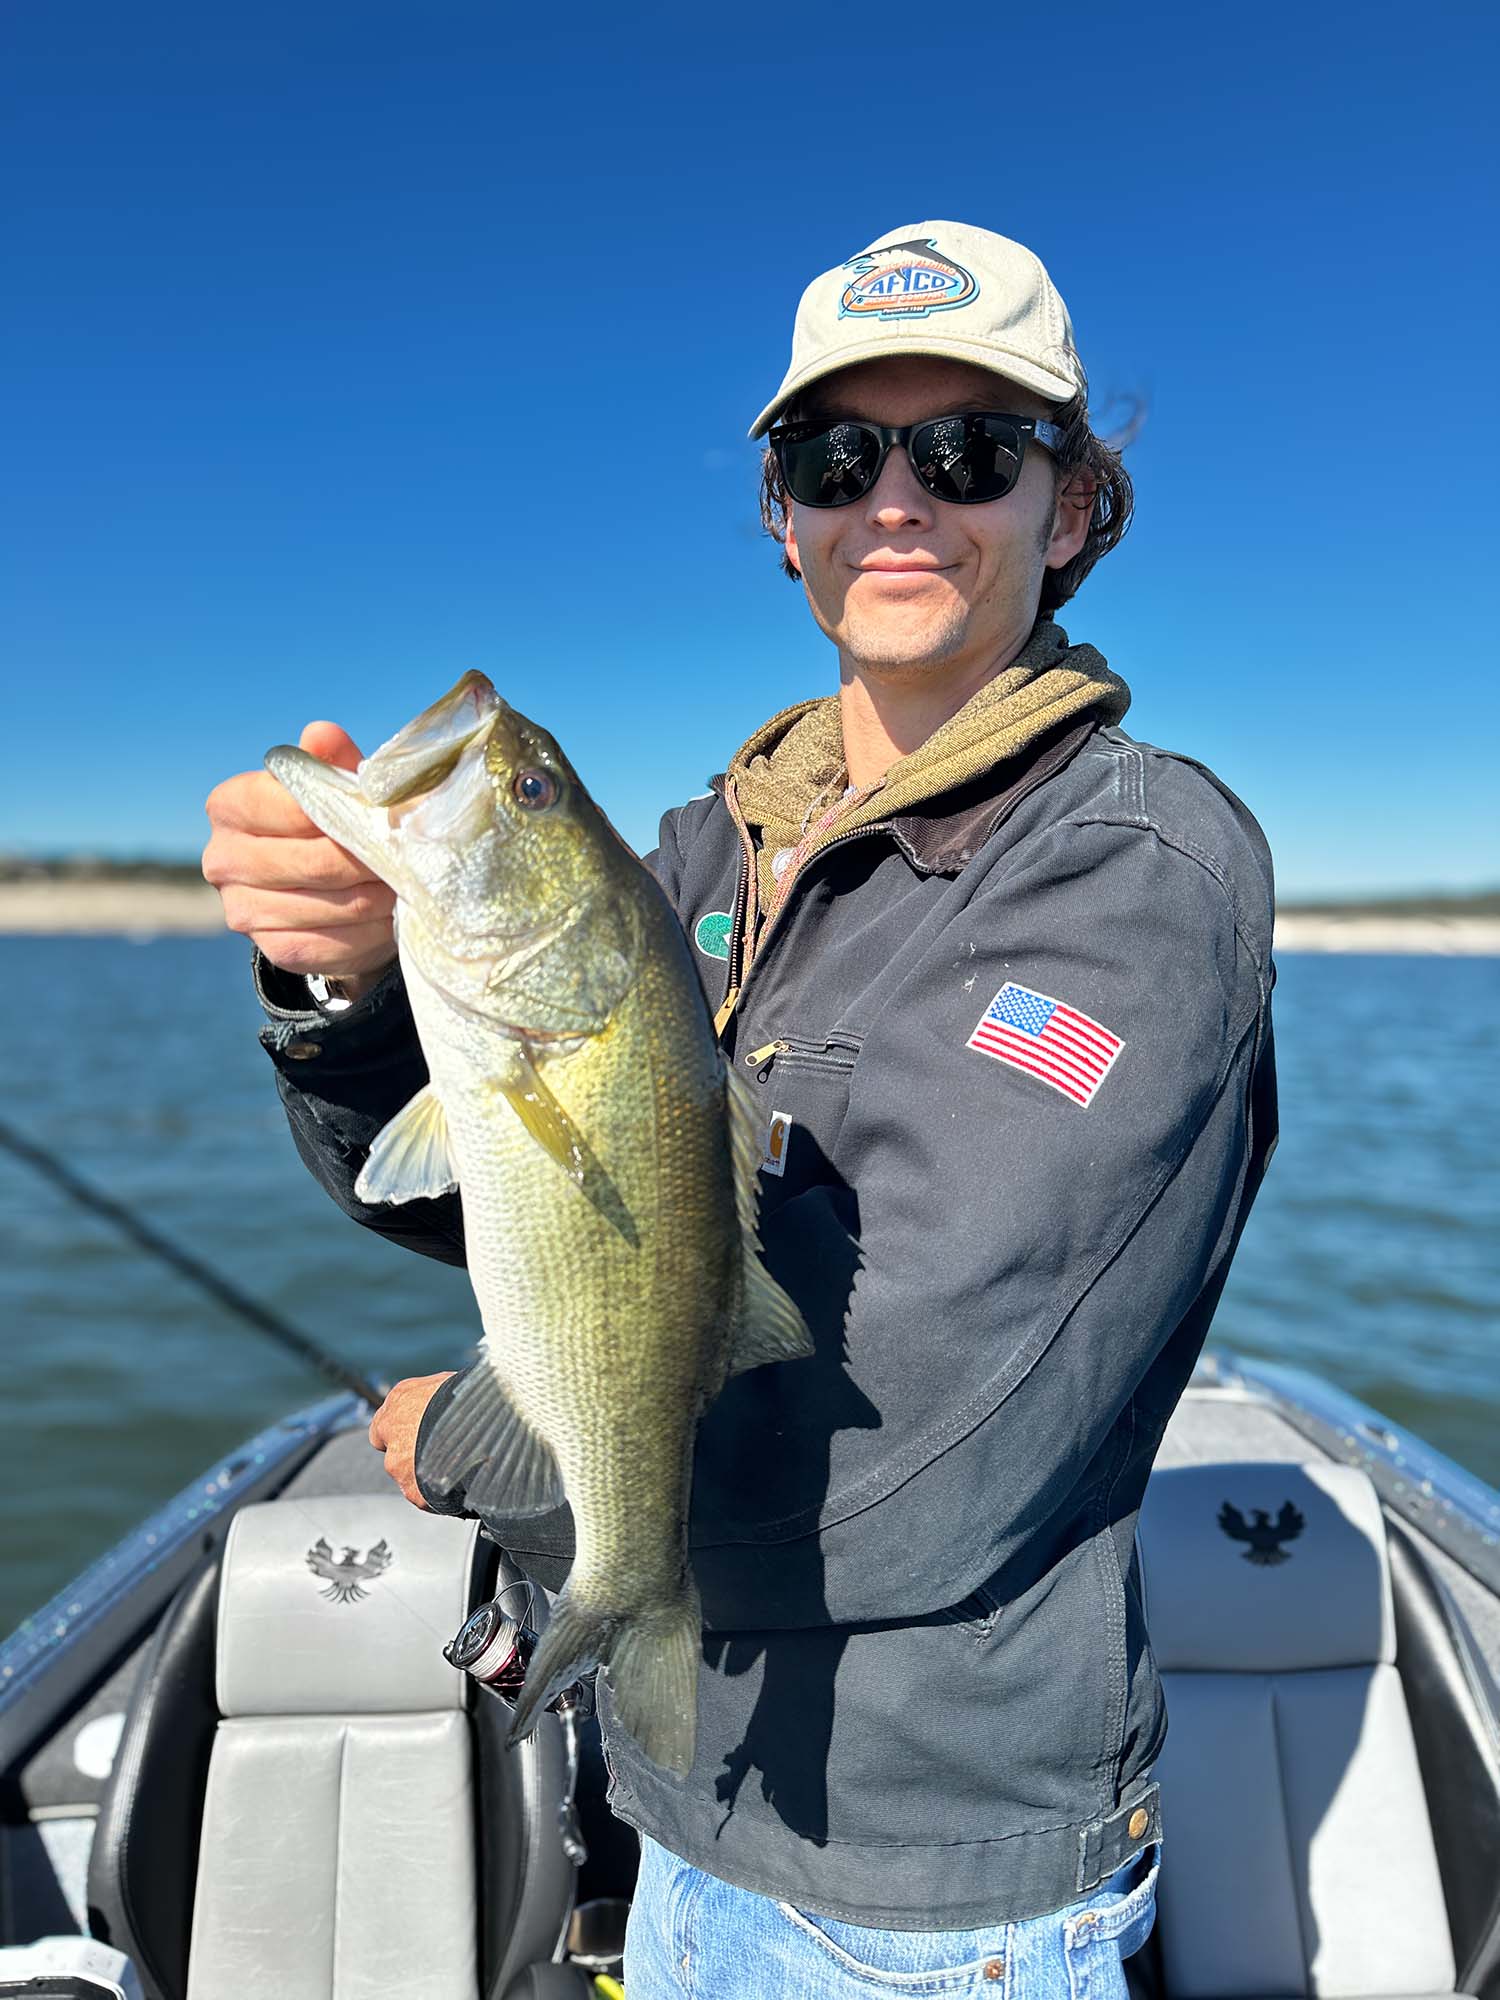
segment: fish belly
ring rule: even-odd
[[[618,1193],[625,1220],[600,1210],[528,1131],[493,1080],[505,1052],[492,1033],[445,1030],[413,993],[414,1012],[429,1014],[429,1065],[446,1113],[463,1208],[469,1269],[484,1328],[484,1356],[527,1425],[545,1439],[556,1459],[576,1524],[573,1588],[602,1610],[622,1616],[682,1588],[691,1451],[699,1412],[724,1379],[737,1239],[721,1093],[713,1075],[694,1083],[631,1015],[645,1010],[628,1000],[606,1034],[537,1066]]]

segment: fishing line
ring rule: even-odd
[[[143,1250],[162,1261],[255,1328],[309,1364],[330,1381],[355,1394],[373,1408],[384,1402],[384,1391],[301,1330],[268,1309],[204,1263],[169,1240],[124,1205],[89,1185],[54,1155],[41,1148],[0,1119],[0,1144],[86,1209],[110,1221]]]

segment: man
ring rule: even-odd
[[[764,513],[839,660],[839,693],[780,714],[746,743],[712,793],[666,815],[651,864],[692,939],[728,1057],[759,1089],[767,1126],[761,1219],[767,1265],[804,1308],[819,1353],[735,1378],[700,1426],[690,1538],[705,1618],[696,1764],[681,1784],[654,1768],[602,1707],[615,1809],[644,1834],[626,1970],[631,2000],[670,1994],[867,1993],[872,1979],[925,1990],[1114,1995],[1152,1920],[1162,1821],[1151,1771],[1166,1729],[1133,1550],[1136,1515],[1156,1448],[1200,1349],[1274,1137],[1270,857],[1251,815],[1201,767],[1134,742],[1117,727],[1129,694],[1092,647],[1071,645],[1050,616],[1125,529],[1130,481],[1088,427],[1085,381],[1063,304],[1033,253],[987,231],[939,221],[892,232],[807,287],[787,376],[751,432],[768,435]],[[299,1149],[343,1209],[390,1237],[454,1262],[464,1255],[457,1199],[372,1211],[352,1195],[365,1148],[425,1077],[391,952],[388,893],[310,827],[268,778],[253,774],[216,791],[205,871],[257,946],[270,1052]],[[398,1384],[370,1428],[408,1499],[457,1508],[463,1495],[421,1487],[421,1428],[450,1394],[438,1375]],[[572,1545],[565,1513],[497,1529],[545,1584],[559,1583]],[[317,723],[303,745],[346,765],[359,755],[342,730]]]

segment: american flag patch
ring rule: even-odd
[[[1124,1043],[1097,1022],[1053,998],[1008,981],[996,995],[970,1037],[966,1046],[1031,1074],[1087,1109]]]

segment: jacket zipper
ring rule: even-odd
[[[778,1038],[745,1055],[741,1061],[755,1071],[757,1081],[765,1081],[778,1058],[784,1055],[816,1067],[844,1070],[852,1069],[859,1052],[858,1042],[852,1037],[834,1034],[819,1042]]]
[[[764,1081],[769,1072],[777,1054],[784,1052],[790,1046],[785,1040],[777,1039],[747,1054],[743,1059],[746,1066],[757,1070],[757,1081]]]

